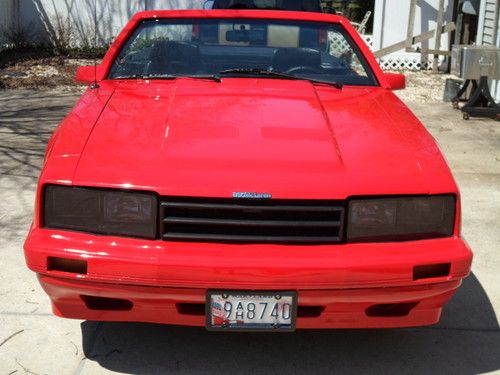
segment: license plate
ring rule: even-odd
[[[265,292],[209,291],[207,295],[207,329],[212,330],[257,330],[290,331],[295,330],[297,296],[295,292]]]

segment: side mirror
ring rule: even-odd
[[[97,67],[91,66],[83,66],[78,68],[76,72],[76,76],[75,79],[77,82],[89,84],[93,83],[95,81],[101,81],[103,78],[101,73],[102,71],[100,66],[98,65]]]
[[[406,85],[406,79],[404,74],[392,73],[384,73],[384,76],[391,90],[400,90],[405,89]]]

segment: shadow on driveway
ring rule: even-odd
[[[138,374],[165,373],[211,373],[316,374],[340,372],[345,373],[433,373],[474,374],[500,370],[500,330],[496,316],[488,297],[475,276],[471,274],[444,310],[441,322],[435,326],[419,328],[376,330],[302,330],[290,334],[254,333],[209,333],[203,328],[178,327],[165,325],[134,323],[111,323],[86,321],[81,324],[84,353],[89,360],[97,361],[104,368],[115,371]]]
[[[54,129],[78,98],[74,93],[16,90],[0,91],[0,239],[8,241],[19,241],[20,238],[24,238],[33,214],[33,197],[43,160],[46,144]]]
[[[76,99],[74,94],[63,93],[20,91],[13,90],[0,93],[0,169],[2,177],[14,178],[19,177],[28,178],[35,182],[38,176],[43,159],[46,144],[56,126],[74,103]]]

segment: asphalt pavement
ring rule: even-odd
[[[498,321],[500,304],[500,123],[489,120],[462,120],[460,113],[443,103],[408,103],[438,141],[450,165],[461,190],[463,206],[463,234],[475,253],[472,273],[446,308],[439,324],[424,328],[372,330],[326,330],[298,331],[292,334],[210,333],[201,328],[132,323],[104,323],[56,318],[51,313],[49,301],[32,273],[25,266],[22,247],[32,216],[34,194],[46,143],[56,125],[70,110],[79,95],[54,91],[0,91],[0,374],[77,374],[127,373],[142,374],[191,373],[260,374],[406,373],[467,374],[500,372],[500,329]]]

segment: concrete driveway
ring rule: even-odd
[[[112,372],[145,374],[186,373],[267,374],[398,373],[474,374],[500,371],[500,330],[497,317],[500,309],[500,123],[487,120],[463,121],[459,112],[452,110],[450,105],[435,103],[429,105],[408,103],[438,140],[452,168],[462,192],[463,206],[463,234],[475,252],[473,272],[446,308],[441,322],[436,326],[413,329],[365,330],[301,331],[291,334],[209,334],[203,329],[132,323],[102,323],[55,318],[51,314],[48,300],[38,284],[35,275],[25,268],[22,245],[31,220],[34,192],[46,142],[55,126],[70,109],[78,96],[54,92],[0,91],[0,374],[98,374]]]

